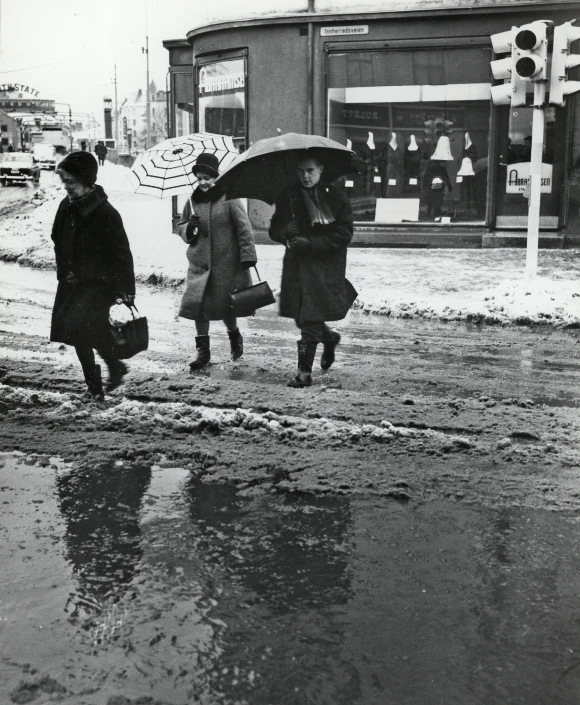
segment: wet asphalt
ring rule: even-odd
[[[578,605],[579,511],[506,502],[464,504],[456,499],[423,501],[350,492],[320,494],[301,492],[244,493],[234,481],[208,482],[180,464],[104,458],[107,449],[89,450],[73,462],[26,444],[24,425],[17,454],[4,441],[0,464],[0,702],[78,705],[243,705],[384,705],[495,704],[577,705],[580,686],[580,654]],[[341,326],[340,364],[330,375],[316,371],[314,391],[350,396],[369,400],[350,421],[381,418],[373,409],[384,390],[412,416],[416,400],[449,400],[457,406],[475,398],[526,400],[569,424],[580,401],[578,331],[484,327],[387,319],[354,312]],[[0,303],[0,360],[8,386],[47,384],[67,393],[75,367],[71,353],[43,343],[54,287],[54,274],[2,264],[3,293]],[[201,376],[215,391],[215,404],[233,383],[251,399],[300,413],[300,397],[285,391],[284,382],[293,365],[295,330],[269,310],[242,324],[248,347],[246,364],[235,367],[227,362],[227,339],[221,330],[214,335],[212,366]],[[154,332],[148,354],[131,365],[142,396],[153,378],[187,382],[186,364],[192,352],[193,329],[174,320],[179,291],[147,290],[139,299]],[[389,461],[394,475],[410,458],[394,454]],[[43,377],[40,369],[57,369],[54,377]],[[322,456],[312,448],[311,463]],[[332,480],[332,466],[321,468]],[[128,381],[126,393],[137,394]]]

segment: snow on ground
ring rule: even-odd
[[[524,283],[525,249],[418,250],[407,249],[350,248],[347,275],[360,293],[355,307],[365,312],[396,317],[468,321],[507,324],[547,324],[557,326],[580,326],[580,255],[574,250],[543,250],[539,252],[538,279],[531,283]],[[130,239],[139,282],[176,286],[182,283],[187,267],[186,246],[171,230],[171,201],[134,194],[127,178],[128,168],[107,163],[99,172],[99,181],[122,216]],[[21,207],[5,210],[0,231],[0,258],[39,268],[53,268],[54,262],[50,231],[57,205],[65,193],[53,173],[42,173],[42,188],[31,195]],[[258,245],[260,274],[276,289],[279,283],[283,250],[279,246]]]

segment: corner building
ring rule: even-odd
[[[201,130],[231,135],[241,151],[259,139],[290,131],[325,135],[350,147],[358,154],[360,173],[337,182],[350,197],[355,217],[355,245],[396,246],[492,247],[525,245],[528,201],[524,195],[530,160],[533,107],[494,106],[490,99],[492,49],[490,35],[537,20],[551,20],[557,25],[580,16],[580,3],[568,1],[512,0],[361,0],[356,4],[338,0],[304,0],[302,11],[296,9],[301,3],[276,3],[276,14],[233,20],[216,20],[186,31],[185,39],[164,41],[170,60],[170,124],[173,136]],[[569,97],[565,108],[547,107],[544,144],[540,247],[580,246],[580,130],[577,95]],[[265,236],[272,208],[255,201],[249,203],[249,214],[257,231]],[[175,201],[174,214],[181,208],[181,199]]]

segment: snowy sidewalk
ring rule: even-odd
[[[532,284],[524,284],[525,249],[493,249],[439,250],[351,248],[348,253],[347,275],[360,294],[355,307],[370,313],[408,318],[415,317],[450,320],[471,320],[491,323],[548,324],[558,326],[580,326],[580,253],[575,250],[543,250],[539,252],[538,280]],[[170,285],[181,283],[187,269],[186,246],[171,230],[171,201],[134,194],[126,177],[129,169],[107,163],[99,172],[99,181],[122,216],[131,242],[138,278],[141,282]],[[40,198],[35,198],[31,192],[28,204],[19,212],[5,215],[0,230],[0,258],[42,268],[54,268],[50,230],[59,200],[65,195],[54,174],[43,174]],[[275,288],[279,283],[283,250],[280,246],[259,245],[258,249],[260,274]]]

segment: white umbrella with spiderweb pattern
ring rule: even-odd
[[[213,153],[218,159],[220,172],[224,170],[234,162],[239,153],[231,137],[209,133],[197,133],[184,136],[167,139],[143,152],[137,157],[128,175],[129,180],[135,189],[135,193],[150,195],[162,198],[183,194],[190,195],[198,182],[191,170],[201,152]]]

